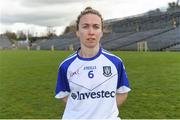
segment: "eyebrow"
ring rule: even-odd
[[[87,23],[86,23],[81,24],[84,25],[91,25]],[[100,26],[100,24],[92,24],[95,25]]]

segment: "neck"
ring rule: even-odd
[[[99,51],[100,47],[98,46],[99,47],[91,48],[82,47],[79,52],[79,55],[84,58],[90,58],[96,56]]]

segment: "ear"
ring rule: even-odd
[[[76,35],[79,39],[79,31],[76,31]]]

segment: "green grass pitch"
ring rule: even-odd
[[[54,98],[54,91],[56,83],[58,66],[71,52],[55,51],[0,51],[0,118],[16,118],[14,119],[25,118],[41,119],[58,118],[63,114],[64,106],[63,102]],[[121,57],[124,62],[132,90],[129,94],[128,99],[124,105],[120,109],[120,114],[121,118],[125,119],[134,119],[132,118],[141,119],[139,118],[148,119],[156,119],[160,118],[165,119],[171,119],[180,118],[180,52],[112,52]]]

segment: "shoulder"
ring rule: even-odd
[[[122,59],[119,57],[104,49],[102,49],[102,54],[107,58],[114,63],[122,63]]]
[[[60,63],[59,68],[62,67],[67,67],[74,61],[77,56],[77,52],[74,52],[74,53],[70,55],[64,60]]]

